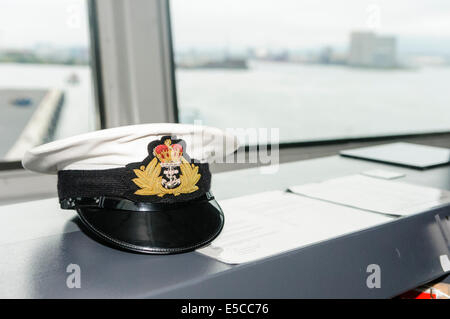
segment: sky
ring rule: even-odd
[[[37,44],[51,44],[57,46],[87,46],[89,41],[88,23],[86,1],[82,0],[0,0],[0,48],[27,48],[32,47]]]
[[[394,35],[412,43],[417,42],[424,46],[441,46],[450,51],[450,1],[445,0],[269,0],[171,0],[171,15],[173,34],[176,49],[205,48],[261,47],[270,48],[315,48],[327,45],[335,46],[346,45],[350,32],[356,30],[370,30],[379,34]],[[0,48],[16,48],[31,47],[39,43],[49,43],[59,46],[87,46],[89,39],[86,0],[0,0]]]
[[[180,49],[188,48],[194,44],[198,47],[223,46],[250,46],[295,48],[302,47],[315,47],[327,45],[341,45],[348,42],[349,33],[354,30],[370,30],[380,34],[400,36],[406,39],[435,39],[450,38],[450,1],[446,0],[341,0],[185,0],[172,0],[171,7],[175,44]]]

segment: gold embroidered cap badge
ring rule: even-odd
[[[162,197],[167,194],[172,194],[176,196],[182,194],[195,192],[198,188],[197,183],[200,179],[202,175],[198,173],[199,167],[189,163],[183,156],[183,147],[179,144],[172,144],[172,139],[168,138],[163,143],[153,148],[153,158],[147,166],[142,165],[137,169],[133,170],[137,177],[132,180],[140,189],[135,192],[136,195],[155,195]]]

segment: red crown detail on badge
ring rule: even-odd
[[[162,164],[169,163],[181,163],[181,157],[183,153],[183,149],[181,145],[177,144],[170,144],[172,143],[170,139],[166,139],[164,143],[155,147],[153,152],[154,154],[159,160]]]

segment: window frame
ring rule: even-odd
[[[135,0],[131,1],[113,0],[87,0],[90,31],[90,40],[91,62],[96,105],[98,109],[100,129],[142,123],[171,122],[175,123],[179,122],[178,113],[175,67],[170,18],[170,0]],[[309,158],[323,156],[323,150],[331,145],[344,145],[354,143],[370,145],[374,142],[393,141],[416,138],[438,139],[449,135],[450,131],[362,137],[313,141],[280,143],[280,149],[307,148],[315,147]],[[0,162],[0,182],[13,174],[17,176],[13,183],[25,183],[32,178],[36,178],[35,174],[24,171],[20,161]],[[55,180],[47,178],[45,183],[27,191],[27,195],[46,194],[56,195]],[[248,152],[250,148],[243,147]]]
[[[98,51],[100,58],[105,114],[105,128],[142,123],[173,122],[178,122],[177,112],[172,43],[171,39],[169,5],[166,0],[136,0],[132,1],[110,0],[89,1],[94,13],[92,19],[99,28],[94,31],[97,35]]]
[[[88,14],[89,36],[90,44],[89,48],[92,79],[94,98],[94,105],[96,108],[97,122],[100,129],[105,129],[105,113],[104,104],[102,79],[98,40],[98,28],[96,8],[94,4],[95,0],[85,0],[87,4]],[[0,160],[0,179],[8,177],[10,172],[14,172],[14,170],[24,170],[24,169],[20,160],[14,161],[4,161]],[[27,177],[27,174],[20,173],[19,178]]]
[[[159,122],[178,122],[176,98],[174,65],[170,24],[169,3],[165,0],[135,0],[131,1],[113,0],[87,0],[90,38],[90,50],[95,102],[98,112],[99,125],[101,129],[133,124]],[[20,161],[0,161],[0,205],[22,201],[24,194],[13,191],[22,184],[28,200],[56,196],[56,176],[40,175],[24,170]],[[146,86],[149,82],[157,85]]]
[[[170,25],[169,2],[164,0],[136,0],[132,1],[110,0],[87,0],[90,38],[90,50],[94,97],[98,115],[99,128],[102,129],[125,125],[144,123],[169,122],[178,122],[178,113],[176,99],[174,64]],[[21,161],[0,161],[0,179],[2,171],[8,171],[18,169],[23,169]],[[157,83],[149,88],[146,83]]]

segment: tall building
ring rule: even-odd
[[[353,32],[351,35],[350,47],[348,59],[348,64],[352,66],[363,67],[388,68],[397,67],[396,56],[396,41],[395,37],[382,36],[378,36],[372,32]]]

